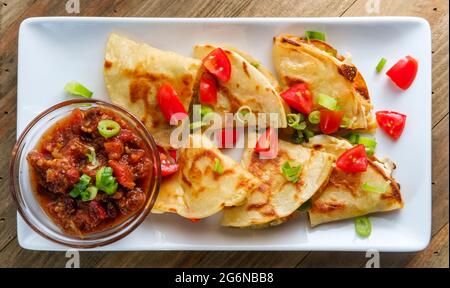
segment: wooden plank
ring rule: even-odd
[[[411,267],[419,268],[428,267],[449,267],[448,227],[448,222],[435,236],[428,247],[423,251],[416,253],[380,253],[380,268],[386,268]],[[366,253],[360,252],[311,252],[297,267],[304,268],[318,267],[327,268],[339,267],[354,268],[364,268],[368,260],[372,257],[370,254],[366,258]]]
[[[383,253],[380,264],[384,267],[408,266],[415,267],[425,266],[448,267],[448,81],[448,4],[445,0],[411,1],[389,1],[381,0],[381,15],[407,15],[424,17],[431,23],[433,34],[433,123],[436,127],[433,132],[433,231],[436,235],[426,251],[419,253]],[[214,17],[291,16],[302,17],[309,16],[366,16],[365,6],[366,0],[351,0],[339,1],[325,0],[289,1],[275,0],[251,1],[232,0],[220,1],[161,0],[151,1],[129,0],[108,1],[100,0],[81,0],[81,16],[127,16],[150,17]],[[236,267],[292,267],[301,262],[299,266],[345,266],[362,267],[366,260],[364,253],[312,253],[301,263],[306,253],[301,252],[112,252],[82,252],[81,257],[81,267]],[[0,122],[9,124],[0,126],[0,151],[10,151],[15,141],[17,55],[17,33],[20,22],[26,18],[36,16],[67,16],[65,9],[65,1],[37,0],[24,0],[20,1],[2,0],[7,6],[0,5],[0,101]],[[0,202],[0,267],[16,266],[25,267],[31,266],[64,267],[66,260],[63,253],[27,251],[20,248],[15,238],[16,232],[16,209],[8,192],[7,177],[9,152],[0,154],[0,192],[7,197]],[[447,262],[443,260],[445,255]]]
[[[433,234],[440,230],[443,226],[449,222],[449,152],[448,148],[449,142],[449,114],[433,129],[432,150],[433,157],[432,160],[432,191],[433,211],[432,218],[433,216],[432,230]]]
[[[424,251],[417,254],[414,257],[405,267],[409,268],[422,267],[449,268],[449,244],[448,240],[449,230],[449,224],[447,223],[435,236],[429,248]]]

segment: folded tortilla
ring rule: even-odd
[[[202,135],[195,134],[190,136],[190,140],[191,147],[198,147],[202,146],[202,148],[183,148],[179,150],[179,171],[175,174],[167,178],[163,178],[159,194],[153,209],[154,212],[169,212],[176,213],[185,218],[196,219],[204,218],[212,215],[218,212],[224,208],[241,204],[245,201],[247,194],[258,188],[261,184],[259,180],[247,171],[231,158],[223,154],[212,143],[208,138]],[[216,162],[220,163],[219,165],[222,169],[221,174],[215,171]]]
[[[400,192],[400,188],[396,181],[392,178],[392,172],[395,166],[390,160],[379,160],[374,157],[369,160],[369,165],[367,171],[362,173],[346,173],[334,167],[327,185],[319,192],[314,195],[312,199],[312,207],[309,212],[311,226],[316,226],[320,224],[354,217],[376,212],[388,211],[402,208],[404,206]],[[325,135],[319,135],[311,138],[305,146],[310,147],[319,151],[325,151],[338,157],[352,146],[348,141]],[[385,188],[385,192],[381,193],[365,191],[361,186],[365,183],[375,187],[381,187]]]
[[[263,183],[258,189],[249,194],[247,201],[243,206],[227,208],[224,211],[224,217],[222,221],[222,225],[236,227],[263,227],[267,225],[279,224],[287,220],[304,203],[314,195],[327,181],[332,169],[332,164],[334,160],[333,156],[327,153],[317,151],[280,140],[279,143],[279,152],[277,157],[273,159],[260,159],[259,154],[252,149],[247,149],[244,153],[242,163],[252,174],[260,179]],[[287,160],[293,166],[301,165],[301,170],[298,176],[298,182],[294,183],[287,180],[285,176],[282,174],[281,167]]]
[[[376,127],[374,119],[371,112],[372,108],[366,83],[356,67],[343,57],[337,54],[336,50],[326,43],[318,40],[312,40],[308,41],[302,38],[289,35],[282,35],[274,38],[273,57],[275,67],[283,88],[286,89],[297,83],[307,83],[312,93],[315,105],[315,110],[321,108],[317,102],[319,94],[324,94],[336,99],[338,104],[344,112],[344,115],[350,122],[348,129],[353,129],[372,130]]]
[[[243,57],[238,50],[221,47],[227,55],[231,65],[231,77],[229,81],[225,83],[219,81],[217,104],[213,106],[214,111],[219,114],[230,113],[236,113],[240,107],[245,106],[250,107],[253,113],[274,113],[278,114],[278,127],[283,128],[287,126],[285,111],[283,102],[278,93],[277,89],[279,86],[270,72],[248,54],[243,53]],[[194,48],[194,56],[201,60],[218,46],[206,45],[196,45]],[[273,127],[270,123],[268,118],[267,124]]]
[[[176,91],[184,107],[188,111],[198,80],[198,76],[201,66],[201,61],[191,58],[182,56],[172,52],[159,50],[143,43],[138,43],[119,35],[112,33],[107,42],[104,66],[104,76],[107,90],[112,102],[126,108],[143,121],[159,146],[170,147],[170,134],[176,126],[171,126],[165,119],[160,111],[156,95],[159,88],[162,84],[169,83]]]

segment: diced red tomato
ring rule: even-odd
[[[389,111],[380,111],[375,113],[377,121],[382,130],[386,132],[391,138],[395,140],[400,137],[405,127],[406,121],[407,116],[403,114],[397,112]]]
[[[98,217],[102,220],[108,217],[106,212],[99,202],[94,200],[93,202],[92,200],[89,204],[92,208],[95,212],[96,211]]]
[[[203,104],[208,104],[212,105],[216,104],[217,100],[217,91],[216,80],[209,75],[207,74],[206,74],[201,77],[200,82],[199,88],[200,98],[200,102]]]
[[[286,101],[286,102],[290,107],[294,109],[303,114],[307,115],[313,111],[313,98],[311,93],[306,83],[300,83],[294,85],[290,88],[279,95]]]
[[[238,137],[237,129],[233,128],[222,128],[221,133],[217,134],[219,148],[232,148],[237,141]]]
[[[223,82],[228,82],[231,76],[231,64],[225,52],[220,48],[216,48],[203,59],[203,64],[207,71],[213,75],[219,80]]]
[[[266,158],[275,158],[278,153],[278,140],[277,133],[274,128],[268,128],[260,137],[257,142],[254,150],[260,154],[260,155],[265,157]]]
[[[124,151],[124,146],[122,142],[121,141],[113,140],[112,141],[108,141],[104,143],[104,146],[105,150],[108,154],[108,158],[110,159],[117,160],[120,158]]]
[[[116,178],[118,183],[125,187],[129,189],[131,189],[135,187],[134,177],[132,172],[130,168],[126,165],[121,163],[114,160],[109,160],[108,162],[108,166],[112,167],[113,173],[113,174]]]
[[[159,89],[157,95],[158,102],[162,113],[165,119],[170,123],[172,116],[175,116],[175,119],[177,122],[184,119],[188,115],[174,88],[169,84],[163,84]]]
[[[332,110],[324,109],[320,111],[320,128],[323,134],[330,134],[336,132],[340,127],[340,125],[344,115],[344,111],[338,111]]]
[[[336,167],[347,173],[353,173],[364,172],[367,170],[368,162],[365,146],[361,144],[359,144],[345,152],[337,159],[336,163]]]
[[[171,156],[164,153],[160,152],[161,172],[161,174],[164,178],[164,176],[168,176],[178,171],[179,167],[179,166]]]
[[[189,218],[190,221],[194,223],[196,223],[200,221],[202,219],[196,218]]]
[[[168,151],[168,152],[171,157],[176,161],[177,159],[177,150],[173,149],[171,150]]]
[[[408,89],[412,84],[417,74],[418,68],[418,64],[417,60],[410,56],[406,56],[398,61],[394,66],[389,69],[386,73],[397,86],[404,90]]]

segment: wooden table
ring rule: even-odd
[[[447,0],[381,0],[379,13],[374,9],[366,10],[368,0],[343,0],[339,1],[315,0],[300,1],[274,0],[261,1],[243,0],[206,0],[190,1],[160,0],[150,1],[128,0],[113,1],[101,0],[80,0],[80,16],[195,17],[230,17],[275,16],[295,17],[403,15],[423,17],[431,23],[433,35],[433,210],[432,241],[426,250],[418,253],[382,253],[380,259],[381,267],[449,267],[448,217],[449,179],[449,154],[448,145],[449,139],[448,48],[449,8]],[[16,207],[9,193],[8,174],[8,165],[11,149],[15,143],[16,129],[17,42],[19,23],[28,17],[43,16],[70,16],[65,9],[66,0],[0,0],[0,180],[0,267],[64,267],[67,260],[64,253],[26,251],[18,245],[16,233]],[[107,252],[81,252],[81,267],[336,267],[364,267],[367,260],[365,253],[329,252]]]

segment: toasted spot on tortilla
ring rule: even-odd
[[[300,44],[293,40],[286,38],[283,37],[281,40],[282,43],[286,43],[296,46],[301,46]]]
[[[247,77],[250,78],[250,73],[249,75],[248,68],[246,62],[242,62],[243,70]]]
[[[111,61],[107,60],[105,60],[104,64],[104,68],[111,68],[113,63]]]

